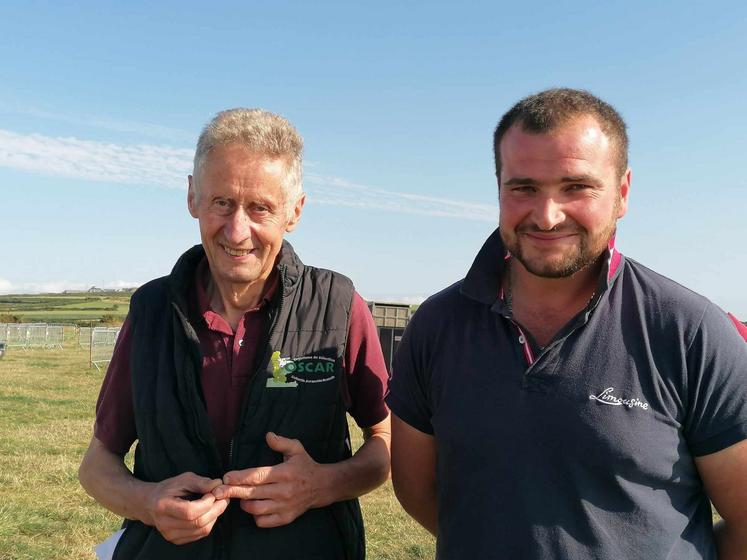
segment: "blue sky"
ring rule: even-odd
[[[747,68],[747,7],[744,3],[556,2],[389,3],[271,2],[218,3],[211,7],[193,2],[17,2],[3,3],[0,18],[0,229],[3,238],[0,292],[9,293],[82,287],[135,285],[167,273],[182,250],[200,241],[197,226],[186,210],[186,178],[198,130],[219,110],[236,106],[263,107],[289,117],[305,138],[307,204],[300,226],[289,238],[305,262],[346,272],[365,298],[417,301],[462,277],[497,220],[497,197],[490,142],[495,122],[518,98],[550,86],[587,88],[618,108],[629,124],[633,178],[629,213],[620,223],[618,240],[622,252],[701,293],[743,318],[747,318],[745,235],[747,231],[747,181],[741,167],[747,152]]]

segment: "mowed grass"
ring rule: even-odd
[[[9,350],[0,361],[0,560],[51,559],[94,559],[92,547],[119,527],[122,520],[99,506],[82,491],[77,480],[77,468],[91,435],[95,403],[103,374],[88,368],[88,350],[69,343],[63,350]],[[434,540],[405,514],[396,501],[391,484],[387,484],[361,499],[367,528],[368,558],[376,560],[408,560],[434,557]],[[351,430],[360,444],[359,431],[353,424]]]

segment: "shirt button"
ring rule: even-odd
[[[240,339],[238,342],[239,347],[243,347],[244,343],[243,339]]]
[[[525,344],[526,340],[524,336],[522,335],[520,335],[518,339],[518,342],[521,344]]]

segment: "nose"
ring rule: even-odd
[[[537,198],[533,211],[533,219],[537,227],[543,230],[550,230],[567,220],[563,209],[562,204],[558,203],[552,196],[546,196]]]
[[[251,237],[251,227],[252,223],[249,215],[243,208],[239,207],[236,211],[234,211],[226,222],[223,228],[223,233],[226,241],[235,246],[239,246],[247,239]]]

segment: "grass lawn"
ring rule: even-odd
[[[99,506],[83,492],[77,481],[77,467],[90,438],[95,403],[103,373],[88,369],[88,350],[67,343],[63,350],[9,350],[0,361],[0,560],[51,559],[93,559],[92,547],[118,528],[120,519]],[[397,503],[391,485],[387,484],[361,499],[367,528],[368,558],[375,560],[403,560],[434,558],[434,540],[407,516]],[[353,426],[352,432],[358,434],[359,430]]]

